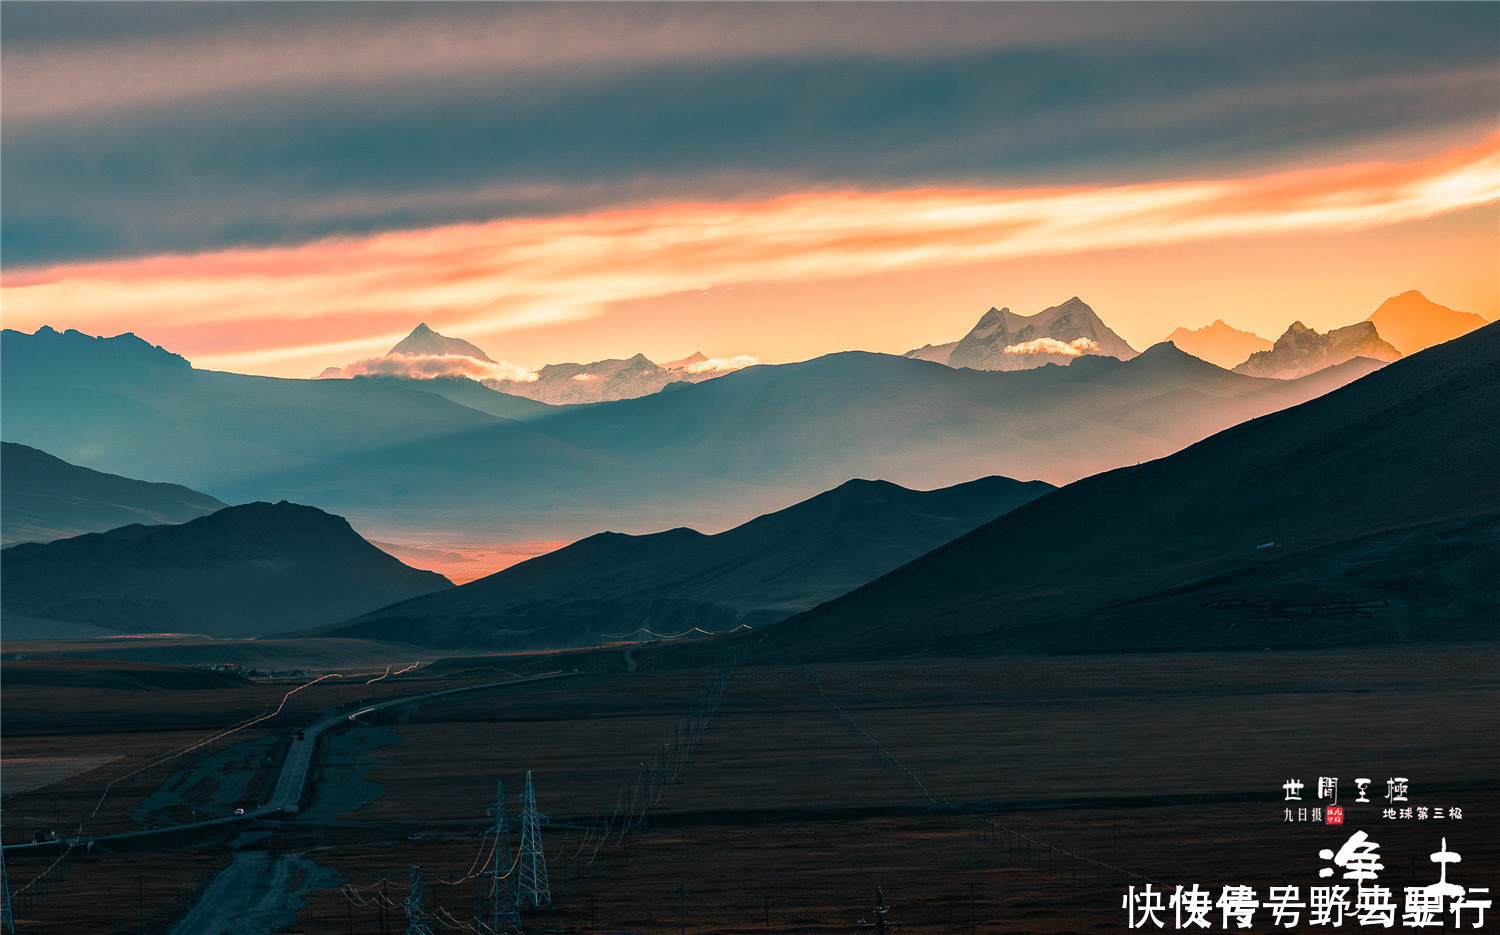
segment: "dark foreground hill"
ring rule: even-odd
[[[759,637],[765,644],[805,658],[858,658],[924,653],[1049,652],[1360,645],[1377,642],[1500,639],[1500,345],[1500,325],[1492,325],[1394,364],[1317,400],[1240,425],[1163,459],[1091,477],[1049,494],[843,598],[776,625]]]
[[[221,510],[227,505],[209,495],[174,484],[145,482],[76,466],[32,447],[0,442],[0,546],[23,542],[42,542],[107,530],[134,523],[159,524],[183,522]]]
[[[716,632],[773,622],[849,591],[1054,488],[1044,483],[989,477],[934,491],[914,491],[883,481],[858,480],[713,536],[682,528],[644,536],[603,533],[457,588],[400,603],[321,634],[393,640],[445,648],[534,649],[597,644],[612,638],[678,634],[696,628]]]
[[[91,625],[118,632],[187,632],[219,637],[242,637],[306,627],[348,617],[408,597],[452,587],[441,575],[408,567],[360,538],[344,519],[309,507],[284,502],[244,504],[180,525],[156,526],[134,525],[45,544],[26,543],[0,551],[5,586],[0,596],[8,627],[23,623],[38,636],[46,634],[46,621]]]

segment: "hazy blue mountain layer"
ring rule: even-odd
[[[757,367],[633,400],[549,408],[464,381],[274,379],[196,370],[181,358],[129,335],[106,339],[44,330],[33,335],[4,331],[0,376],[5,400],[4,438],[124,476],[170,478],[228,502],[289,499],[340,513],[376,539],[415,533],[494,541],[578,538],[605,528],[638,533],[689,523],[724,529],[857,477],[877,477],[922,490],[995,474],[1062,484],[1101,471],[1163,456],[1230,425],[1312,398],[1367,372],[1373,364],[1359,360],[1292,382],[1235,375],[1162,344],[1125,363],[1109,357],[1080,357],[1069,366],[1010,372],[959,370],[926,361],[851,351],[796,364]]]
[[[223,508],[226,504],[210,496],[176,484],[152,483],[104,473],[74,465],[31,447],[0,442],[0,546],[29,541],[40,542],[106,530],[133,523],[159,524],[184,522]]]

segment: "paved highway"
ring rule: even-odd
[[[98,841],[132,839],[233,823],[280,813],[300,803],[313,762],[312,758],[319,736],[328,730],[374,712],[397,707],[422,704],[436,699],[459,694],[502,688],[515,685],[573,677],[583,673],[570,672],[528,677],[442,690],[383,701],[361,708],[353,714],[339,713],[329,715],[302,730],[294,737],[284,758],[275,788],[270,799],[263,805],[246,811],[244,815],[230,816],[145,830],[98,837]],[[6,845],[6,850],[57,847],[57,842]]]
[[[248,814],[261,815],[284,810],[299,805],[312,763],[312,754],[319,736],[331,728],[385,709],[424,703],[447,696],[541,681],[572,677],[581,673],[572,672],[544,675],[444,690],[389,700],[367,706],[351,714],[340,713],[327,716],[297,734],[292,741],[283,763],[281,773],[270,800]]]

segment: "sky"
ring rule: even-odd
[[[385,352],[421,321],[519,367],[645,354],[661,362],[701,352],[781,363],[851,348],[895,353],[961,337],[991,305],[1029,314],[1079,295],[1137,349],[1215,319],[1274,338],[1294,319],[1323,330],[1366,318],[1383,299],[1411,289],[1459,310],[1500,318],[1500,4],[1020,3],[64,4],[3,2],[0,17],[0,314],[6,328],[133,332],[210,369],[300,377]]]

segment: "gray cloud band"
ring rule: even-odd
[[[266,85],[224,85],[202,95],[37,114],[10,105],[38,69],[80,59],[67,30],[6,19],[3,252],[6,265],[300,241],[327,235],[516,216],[543,216],[669,199],[732,199],[795,190],[1096,183],[1232,173],[1331,149],[1379,145],[1381,141],[1479,132],[1500,108],[1500,66],[1490,38],[1500,21],[1495,5],[1354,5],[1314,9],[1276,5],[1218,10],[1182,5],[1174,22],[1155,4],[1128,15],[1111,7],[1105,25],[1024,5],[1005,15],[939,6],[918,30],[915,9],[901,4],[835,42],[838,13],[819,7],[774,7],[752,14],[761,48],[743,38],[693,46],[729,13],[705,7],[523,10],[516,35],[573,37],[555,52],[503,68],[463,64],[474,44],[454,37],[456,65],[340,74],[337,65],[361,62],[402,24],[422,26],[414,46],[431,45],[486,7],[421,18],[419,7],[352,8],[339,23],[313,18],[311,33],[342,26],[348,46],[329,45],[329,64]],[[139,30],[131,41],[248,48],[287,25],[270,15],[230,9],[187,32]],[[636,38],[661,41],[655,50],[604,41],[595,31],[602,16]],[[506,23],[488,16],[472,28],[503,41]],[[916,31],[910,49],[896,50],[891,33],[904,26]]]

